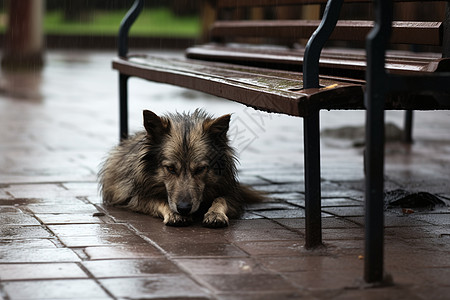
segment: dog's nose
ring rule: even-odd
[[[181,202],[177,204],[177,210],[179,214],[184,215],[184,216],[189,214],[191,211],[192,207],[192,203],[188,202]]]

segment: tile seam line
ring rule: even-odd
[[[183,267],[178,264],[174,259],[173,261],[173,257],[159,245],[154,241],[148,237],[144,235],[132,225],[127,223],[124,225],[129,228],[131,230],[138,236],[153,246],[164,255],[165,259],[166,258],[172,263],[178,267],[182,272],[184,274],[193,280],[208,296],[213,297],[216,299],[218,299],[213,295],[214,289],[204,282],[200,280],[193,274],[189,272]]]
[[[82,263],[83,262],[76,262],[77,266],[87,275],[89,279],[93,280],[106,294],[113,299],[119,299],[116,297],[105,287],[103,285],[98,278],[95,277]]]

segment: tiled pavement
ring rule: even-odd
[[[191,110],[201,106],[216,115],[233,112],[232,139],[241,159],[240,180],[270,194],[270,202],[250,206],[242,219],[232,221],[228,228],[213,230],[196,225],[184,228],[165,227],[158,219],[102,205],[97,192],[96,175],[99,163],[117,139],[117,74],[110,69],[111,53],[75,52],[49,52],[43,74],[2,74],[0,85],[0,299],[333,299],[450,299],[450,209],[443,207],[430,211],[405,214],[399,209],[386,211],[386,269],[394,279],[393,287],[365,288],[361,280],[363,269],[363,188],[362,148],[353,146],[361,137],[346,139],[324,133],[322,140],[323,219],[325,249],[313,251],[304,250],[304,202],[301,119],[260,113],[233,103],[172,87],[131,79],[130,96],[131,128],[140,130],[141,112],[144,107],[158,112]],[[428,191],[450,202],[450,112],[420,113],[415,115],[415,144],[409,147],[394,141],[387,144],[386,187],[390,190],[399,188],[411,191]],[[363,125],[364,112],[322,112],[322,128]],[[390,112],[387,119],[399,125],[402,121],[401,113]]]

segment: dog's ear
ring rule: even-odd
[[[163,135],[169,132],[170,128],[170,124],[169,120],[165,118],[161,118],[151,111],[147,110],[143,111],[144,126],[147,132],[147,133],[153,140],[158,141],[162,138]]]
[[[228,114],[215,119],[205,121],[203,124],[203,130],[208,133],[214,136],[226,136],[226,134],[229,128],[230,118],[231,120],[231,116],[232,115]]]

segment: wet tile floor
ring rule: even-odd
[[[184,228],[165,227],[159,219],[103,205],[97,191],[96,174],[102,159],[117,140],[117,74],[109,68],[113,52],[52,52],[47,53],[46,68],[39,74],[2,73],[0,80],[0,267],[0,299],[356,299],[450,299],[450,210],[444,206],[431,211],[403,214],[399,208],[386,211],[385,267],[394,279],[394,286],[379,288],[365,288],[361,283],[363,271],[363,148],[352,145],[363,137],[355,136],[349,139],[326,135],[322,138],[323,237],[326,245],[324,249],[313,251],[304,250],[304,202],[301,119],[258,112],[234,103],[173,87],[149,83],[136,79],[130,81],[130,123],[133,130],[141,129],[141,113],[144,108],[158,112],[191,110],[201,107],[216,115],[233,112],[230,137],[240,157],[240,180],[270,194],[270,201],[250,206],[241,219],[232,221],[228,228],[214,230],[195,225]],[[386,147],[386,189],[430,192],[449,202],[450,196],[450,112],[420,112],[415,114],[414,144],[409,147],[393,140]],[[365,112],[334,112],[321,113],[322,129],[331,129],[346,126],[362,126]],[[402,122],[402,112],[388,112],[387,120],[399,126]]]

